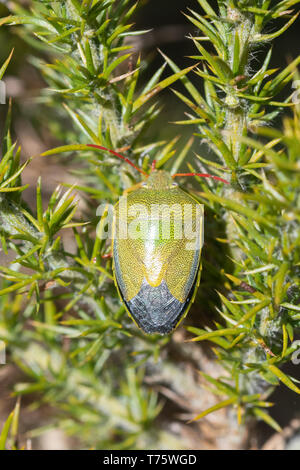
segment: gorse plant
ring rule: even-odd
[[[35,213],[30,213],[20,200],[20,181],[19,152],[15,154],[8,130],[2,162],[4,175],[2,187],[15,196],[1,199],[1,217],[4,249],[12,249],[17,253],[12,267],[1,267],[7,283],[1,291],[2,297],[3,340],[14,345],[7,354],[28,376],[30,383],[17,385],[16,394],[32,393],[35,389],[42,391],[41,400],[65,412],[56,421],[70,433],[80,435],[83,444],[109,448],[114,445],[119,448],[152,446],[177,447],[181,445],[173,436],[151,425],[162,407],[153,391],[142,385],[144,371],[141,367],[135,373],[135,367],[160,356],[160,348],[168,342],[168,338],[148,338],[137,330],[127,318],[124,307],[117,299],[117,293],[112,283],[111,262],[104,263],[101,257],[108,248],[94,233],[98,222],[93,201],[117,201],[124,184],[131,185],[135,176],[126,164],[120,168],[118,161],[91,150],[85,143],[101,144],[116,149],[122,149],[135,159],[143,158],[145,168],[150,154],[155,155],[159,147],[158,167],[172,157],[175,143],[156,142],[143,145],[142,136],[158,114],[155,104],[141,113],[139,108],[160,90],[187,72],[183,71],[159,83],[163,66],[139,94],[134,94],[140,70],[140,59],[133,68],[127,63],[126,73],[114,72],[129,55],[119,55],[131,46],[124,44],[129,18],[135,8],[127,8],[128,2],[111,2],[96,2],[33,2],[34,12],[23,11],[16,3],[16,15],[2,20],[8,23],[22,23],[30,25],[27,40],[31,41],[32,30],[47,44],[42,49],[55,54],[52,65],[36,60],[51,88],[44,95],[44,105],[55,108],[50,124],[61,139],[65,139],[65,123],[64,108],[74,121],[74,131],[68,131],[68,141],[79,143],[48,152],[44,155],[81,150],[77,163],[84,180],[80,186],[74,186],[62,195],[62,188],[58,188],[51,197],[47,209],[43,210],[41,182],[37,186]],[[90,212],[83,223],[71,221],[77,206],[71,193],[75,189],[85,192],[90,198]],[[77,248],[75,254],[65,249],[58,233],[72,227]],[[15,314],[21,308],[24,319],[33,318],[34,329],[24,327]],[[67,336],[78,338],[70,349],[62,347]],[[12,305],[11,292],[25,293],[24,300],[18,295]],[[186,145],[178,158],[182,159],[189,149]],[[100,436],[95,444],[94,435]]]
[[[48,85],[42,94],[42,108],[48,112],[50,131],[63,145],[45,152],[42,156],[62,155],[80,183],[63,190],[64,184],[55,190],[45,208],[40,179],[36,191],[36,207],[27,207],[22,197],[21,174],[30,161],[20,164],[20,150],[11,139],[9,109],[2,147],[0,190],[1,241],[4,253],[14,253],[14,260],[1,268],[3,283],[0,300],[0,337],[8,346],[8,361],[16,364],[24,374],[24,381],[15,385],[16,395],[39,392],[36,402],[49,404],[55,411],[51,424],[80,439],[80,445],[98,448],[182,448],[189,444],[169,430],[173,416],[163,420],[162,403],[154,389],[163,391],[169,400],[173,389],[185,395],[186,369],[177,363],[173,350],[185,361],[187,348],[195,363],[199,349],[198,341],[209,340],[215,344],[214,352],[225,373],[218,378],[202,373],[221,401],[197,415],[196,406],[188,407],[189,417],[197,419],[222,407],[235,406],[239,424],[254,416],[265,421],[278,431],[279,426],[265,410],[272,404],[266,399],[281,381],[296,393],[300,391],[294,380],[282,371],[282,366],[290,360],[295,348],[293,341],[300,319],[299,263],[300,259],[299,206],[300,171],[299,160],[300,110],[297,91],[283,93],[295,79],[299,56],[283,70],[269,69],[272,42],[296,20],[298,13],[294,11],[298,1],[218,1],[218,11],[207,0],[198,0],[199,10],[187,12],[187,17],[197,29],[191,66],[183,70],[163,54],[166,62],[143,87],[140,83],[145,64],[142,59],[131,54],[134,36],[147,32],[133,30],[132,20],[138,5],[126,0],[97,0],[31,1],[29,8],[21,8],[18,2],[10,1],[11,15],[1,20],[0,24],[19,25],[16,29],[36,52],[31,61],[41,72]],[[87,145],[94,144],[120,151],[145,171],[155,158],[157,167],[176,172],[184,163],[192,144],[192,134],[212,150],[208,158],[197,154],[193,164],[187,163],[190,171],[210,171],[231,181],[230,185],[197,179],[191,192],[206,207],[207,225],[203,281],[193,311],[215,312],[215,326],[188,326],[190,343],[167,336],[145,336],[129,320],[112,282],[111,261],[101,257],[109,251],[109,245],[94,235],[99,219],[95,215],[95,207],[104,201],[116,202],[124,189],[138,181],[138,173],[125,163]],[[177,151],[177,135],[169,142],[150,140],[147,131],[159,114],[158,92],[180,80],[187,92],[173,91],[188,106],[187,119],[176,124],[190,127],[191,138]],[[84,194],[88,207],[84,219],[77,219],[74,191]],[[74,250],[65,247],[61,237],[62,231],[73,229]],[[259,66],[251,60],[254,52],[264,44],[265,57]],[[273,128],[274,118],[285,112],[282,131]],[[190,78],[193,72],[201,79],[201,92]],[[173,75],[161,78],[167,63]],[[9,63],[10,57],[0,70],[0,80]],[[178,388],[177,377],[183,382]]]

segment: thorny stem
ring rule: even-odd
[[[228,146],[232,151],[234,160],[238,162],[241,144],[239,138],[244,134],[247,123],[247,110],[245,104],[242,99],[237,96],[238,86],[229,87],[225,101],[227,106],[225,132],[225,139]],[[236,77],[236,85],[238,81],[237,78],[241,77],[246,77],[250,58],[249,51],[249,45],[251,33],[253,29],[253,22],[250,15],[246,15],[237,9],[228,6],[227,13],[227,18],[235,23],[234,24],[228,41],[229,65],[233,69],[234,53],[234,49],[237,37],[240,47],[240,72],[239,77]],[[236,182],[236,176],[233,171],[233,182]]]

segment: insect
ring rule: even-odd
[[[155,169],[155,161],[149,175],[137,167],[128,159],[118,153],[101,146],[91,144],[90,147],[106,150],[124,160],[145,176],[143,180],[132,188],[129,188],[114,207],[112,247],[113,266],[115,285],[129,315],[137,325],[147,334],[157,333],[168,334],[178,326],[187,314],[196,294],[200,282],[201,264],[201,249],[203,244],[204,222],[204,207],[198,201],[181,189],[173,179],[178,176],[197,176],[210,177],[228,183],[227,181],[213,175],[194,173],[180,173],[172,176],[165,171]]]

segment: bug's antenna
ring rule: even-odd
[[[226,184],[230,184],[228,181],[222,178],[218,177],[214,175],[201,173],[178,173],[173,175],[172,174],[172,178],[174,178],[180,176],[197,176],[201,177],[212,178],[216,180],[220,181]]]
[[[139,168],[127,158],[120,154],[112,150],[105,147],[94,144],[87,144],[88,147],[90,147],[98,149],[107,151],[123,160],[134,168],[142,174],[146,176],[148,176],[148,174]]]

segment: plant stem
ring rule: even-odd
[[[228,41],[228,60],[230,68],[234,70],[235,55],[237,54],[236,50],[239,49],[239,75],[234,79],[235,85],[227,88],[227,94],[225,101],[227,107],[226,116],[225,135],[226,143],[231,150],[235,161],[239,160],[241,144],[239,139],[245,132],[247,125],[247,109],[246,104],[238,95],[238,79],[243,79],[247,77],[249,64],[250,60],[249,41],[254,25],[251,15],[242,13],[239,9],[228,6],[227,13],[227,19],[234,22]],[[233,179],[236,179],[235,174],[233,174]]]

